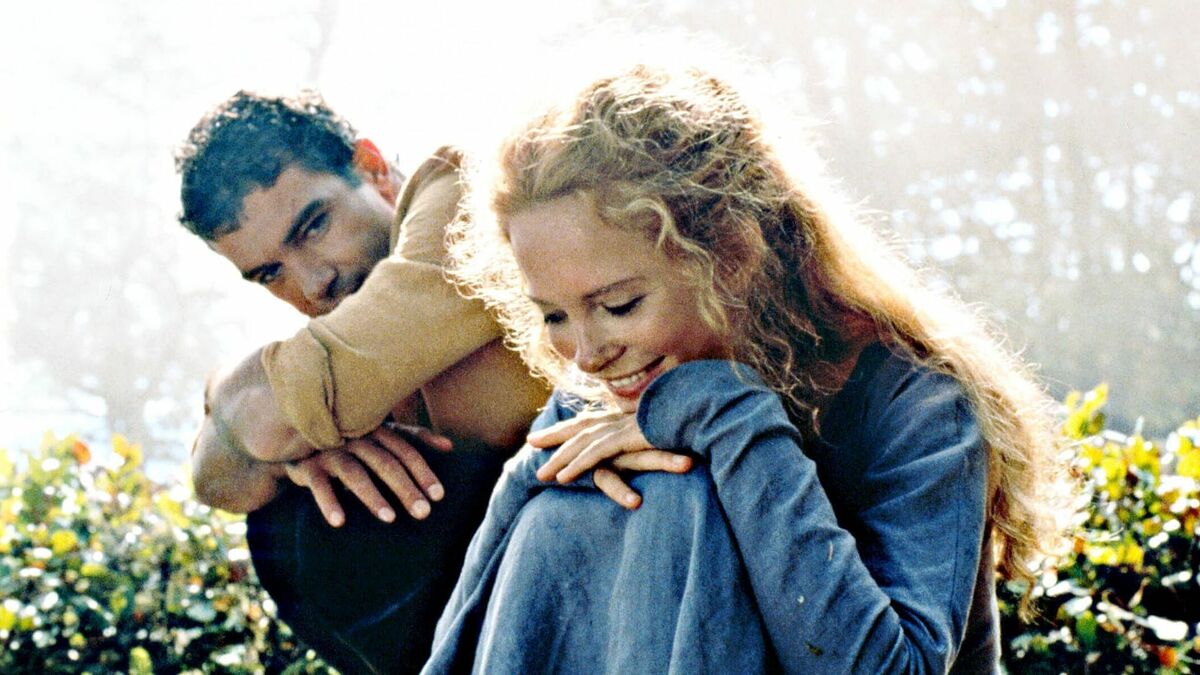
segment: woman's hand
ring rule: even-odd
[[[593,469],[593,481],[604,494],[626,508],[637,509],[642,498],[624,482],[616,471],[662,471],[682,474],[692,467],[691,457],[656,449],[648,443],[639,428],[634,414],[617,412],[599,413],[585,413],[528,435],[529,445],[540,448],[560,447],[537,472],[538,479],[545,481],[556,480],[560,483],[570,483],[589,469]]]

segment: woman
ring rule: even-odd
[[[427,670],[576,671],[996,672],[999,653],[993,570],[1028,580],[1041,553],[1061,538],[1056,514],[1066,482],[1045,398],[1016,359],[1002,351],[958,301],[934,292],[767,142],[760,121],[725,83],[702,72],[668,73],[641,67],[591,84],[567,107],[541,116],[503,145],[489,198],[497,219],[462,223],[454,251],[459,278],[494,309],[533,369],[559,387],[529,440],[537,446],[563,445],[552,455],[528,448],[507,466],[443,619]],[[579,476],[595,466],[594,483],[629,507],[637,506],[615,471],[665,465],[671,448],[693,453],[709,469],[680,476],[645,474],[631,479],[646,503],[633,512],[612,505]]]

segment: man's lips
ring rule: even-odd
[[[642,392],[659,373],[665,357],[660,356],[645,367],[633,373],[614,378],[601,378],[612,393],[622,398],[636,399]]]

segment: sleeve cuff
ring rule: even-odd
[[[640,399],[637,414],[638,425],[649,443],[658,448],[694,448],[696,435],[699,429],[718,414],[731,402],[743,397],[757,393],[774,394],[751,367],[738,362],[722,360],[699,360],[684,363],[665,372],[652,382]]]
[[[343,438],[331,413],[333,394],[333,378],[329,371],[312,364],[328,364],[329,353],[308,331],[307,326],[291,339],[269,343],[262,351],[262,364],[282,415],[311,446],[318,449],[329,449],[343,445]]]

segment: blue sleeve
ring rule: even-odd
[[[717,493],[746,566],[755,598],[781,663],[788,672],[946,673],[962,640],[980,558],[985,523],[986,457],[972,417],[963,411],[961,390],[947,382],[923,392],[917,387],[888,409],[860,483],[866,506],[856,513],[858,540],[840,525],[818,477],[815,464],[802,453],[799,433],[791,423],[779,398],[748,367],[723,361],[688,362],[663,374],[645,391],[637,414],[647,441],[660,448],[689,448],[709,460]],[[939,431],[948,422],[954,433]]]

